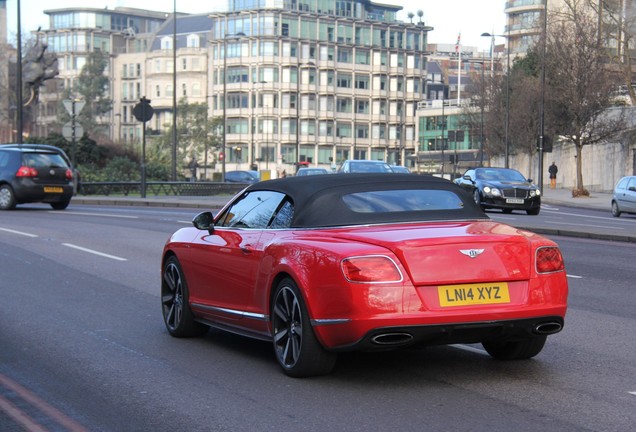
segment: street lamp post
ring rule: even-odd
[[[176,4],[176,0],[173,0],[173,78],[173,96],[172,94],[173,118],[172,143],[172,170],[171,176],[173,181],[176,181],[177,151],[178,140],[177,135],[177,98],[176,94],[177,90],[177,27]]]
[[[538,145],[538,155],[539,159],[538,164],[538,182],[539,190],[543,190],[543,153],[545,136],[544,135],[545,131],[544,120],[545,116],[544,112],[545,104],[545,62],[547,39],[547,26],[548,0],[544,0],[543,25],[542,55],[541,64],[541,85],[540,120],[540,127]]]
[[[441,140],[442,144],[441,145],[441,174],[442,178],[444,178],[445,158],[444,152],[445,148],[445,141],[444,136],[446,119],[445,118],[445,99],[442,99],[442,123]]]
[[[495,37],[501,37],[506,38],[507,44],[507,59],[506,82],[506,101],[505,124],[505,167],[509,169],[509,134],[510,112],[510,43],[510,27],[508,24],[507,29],[507,35],[496,35],[488,33],[482,33],[481,36],[494,38]]]

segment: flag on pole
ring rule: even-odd
[[[459,33],[458,36],[455,48],[457,54],[458,52],[459,54],[461,47],[460,43],[461,37],[461,33]]]

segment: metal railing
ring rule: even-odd
[[[240,183],[200,182],[146,182],[146,194],[157,196],[202,196],[225,195],[225,194],[234,195],[248,185]],[[82,182],[78,191],[78,195],[88,196],[89,195],[118,196],[141,195],[141,182]]]

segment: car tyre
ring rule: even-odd
[[[616,201],[612,201],[611,206],[611,210],[612,216],[616,217],[620,217],[621,213],[620,209]]]
[[[323,375],[330,373],[335,365],[337,354],[326,351],[318,341],[313,331],[305,305],[299,290],[294,281],[289,278],[285,278],[278,285],[274,294],[271,309],[271,320],[273,344],[276,358],[286,375],[293,377],[305,377]]]
[[[527,339],[511,341],[505,340],[491,340],[482,342],[484,349],[494,358],[498,360],[510,360],[529,359],[539,354],[544,347],[547,337],[546,335],[538,335]]]
[[[16,206],[16,201],[14,192],[10,185],[2,185],[0,188],[0,210],[13,210]]]
[[[534,216],[539,215],[540,211],[540,207],[535,207],[537,208],[534,208],[526,210],[526,211],[528,215],[532,215]]]
[[[481,205],[481,200],[480,193],[478,189],[474,189],[473,194],[473,198],[475,202],[477,205]]]
[[[176,256],[171,256],[166,261],[164,266],[161,289],[162,311],[164,322],[169,333],[175,337],[186,337],[201,336],[207,332],[208,327],[194,320],[194,316],[189,305],[189,290],[181,267],[179,261]]]
[[[70,202],[70,200],[67,200],[59,202],[51,203],[50,202],[51,207],[55,210],[63,210],[67,208]]]

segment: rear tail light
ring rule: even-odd
[[[38,176],[38,172],[35,168],[26,166],[21,166],[18,170],[16,174],[16,177],[36,177]]]
[[[67,180],[72,180],[73,178],[73,172],[69,169],[67,169],[65,175],[65,176]]]
[[[564,260],[558,247],[542,247],[536,250],[536,269],[538,273],[549,273],[564,270]]]
[[[345,277],[348,281],[358,283],[377,283],[398,282],[402,281],[402,276],[394,261],[387,257],[374,255],[375,256],[364,256],[348,258],[342,261],[342,270]]]

